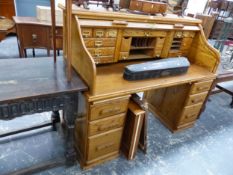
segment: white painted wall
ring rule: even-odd
[[[208,0],[189,0],[187,8],[185,12],[186,14],[189,13],[194,14],[199,13],[203,13],[204,11],[204,9]]]

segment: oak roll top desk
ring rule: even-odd
[[[94,11],[82,9],[78,7],[73,6],[72,13],[72,19],[71,48],[67,48],[67,26],[64,25],[64,54],[65,58],[68,49],[72,50],[71,65],[79,74],[89,87],[89,91],[82,96],[79,100],[83,106],[83,110],[79,112],[76,122],[75,139],[75,145],[81,167],[87,168],[100,163],[111,159],[119,155],[121,142],[122,132],[124,128],[124,123],[131,94],[140,92],[144,92],[143,100],[146,107],[166,126],[173,132],[181,130],[192,126],[200,114],[213,82],[216,77],[215,73],[219,63],[219,52],[209,45],[205,39],[200,20],[187,17],[180,17],[169,15],[147,16],[125,13],[127,12]],[[182,75],[136,81],[128,81],[123,79],[123,71],[125,66],[129,64],[144,62],[152,60],[179,56],[186,56],[189,60],[191,65],[187,73]],[[66,19],[66,11],[64,11],[64,22]],[[61,8],[65,9],[63,5],[59,4]]]

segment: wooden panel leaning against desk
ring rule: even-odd
[[[201,21],[196,19],[170,16],[145,16],[115,12],[91,11],[85,10],[78,8],[74,8],[72,19],[72,48],[67,48],[66,37],[64,48],[66,57],[67,49],[71,49],[72,53],[71,64],[89,86],[89,92],[83,94],[83,101],[86,107],[82,114],[76,122],[76,128],[75,132],[76,146],[80,163],[83,168],[87,168],[99,163],[116,157],[119,153],[124,122],[130,96],[134,93],[141,92],[145,92],[144,99],[146,105],[172,132],[190,127],[194,124],[200,113],[212,84],[216,76],[215,72],[219,63],[219,53],[207,43],[201,26],[200,25]],[[172,56],[187,56],[191,64],[187,73],[183,75],[136,81],[127,81],[123,79],[123,70],[126,65],[161,58],[171,57]],[[67,30],[66,25],[63,30]]]
[[[52,33],[51,22],[41,21],[34,17],[22,17],[14,16],[13,18],[15,22],[16,26],[18,43],[20,55],[20,57],[26,57],[26,53],[25,49],[30,48],[43,48],[47,49],[47,53],[48,57],[50,55],[50,51],[53,47],[52,37]],[[61,50],[63,46],[63,35],[62,24],[58,24],[56,27],[56,49]]]

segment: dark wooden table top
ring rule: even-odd
[[[62,95],[62,94],[75,92],[84,91],[88,88],[82,80],[81,80],[74,70],[72,73],[72,81],[68,83],[66,76],[66,72],[65,63],[62,57],[58,57],[56,65],[54,63],[52,57],[48,57],[44,58],[38,58],[16,59],[4,59],[0,60],[0,103],[7,103],[11,101],[20,100],[26,99],[34,97],[39,97],[57,95]]]

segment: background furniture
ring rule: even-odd
[[[50,54],[50,50],[54,48],[53,47],[52,32],[51,23],[37,20],[35,17],[13,17],[14,20],[16,25],[18,43],[19,47],[20,57],[26,57],[26,50],[24,49],[31,48],[42,48],[47,49],[47,53],[48,57]],[[60,51],[63,47],[63,36],[62,25],[60,24],[59,26],[59,23],[56,27],[55,31],[56,35],[56,49]],[[33,55],[35,56],[35,54],[33,51]]]
[[[130,96],[135,93],[141,92],[145,92],[143,100],[145,107],[153,113],[173,132],[178,131],[193,126],[201,112],[212,85],[219,62],[219,53],[207,43],[200,25],[201,21],[196,19],[186,18],[151,16],[130,14],[121,12],[91,11],[78,7],[74,7],[72,11],[64,10],[64,31],[64,55],[87,84],[89,88],[88,92],[82,95],[82,106],[86,106],[82,112],[83,115],[76,122],[75,127],[75,145],[80,163],[82,168],[88,168],[100,163],[111,159],[119,155],[124,125],[122,123],[125,119],[127,109]],[[171,57],[173,56],[187,56],[191,64],[189,71],[184,75],[162,78],[137,81],[125,81],[122,76],[125,65],[143,62],[150,60]],[[66,13],[72,13],[72,21],[67,21],[66,17]],[[66,7],[59,5],[64,9]],[[66,53],[70,52],[70,56]]]
[[[24,115],[49,111],[55,111],[56,115],[58,110],[63,110],[64,124],[65,154],[66,161],[61,161],[68,164],[73,163],[76,159],[75,152],[73,146],[73,137],[74,123],[78,113],[78,100],[81,91],[87,90],[87,87],[73,70],[72,75],[73,77],[70,83],[67,82],[65,66],[64,60],[60,57],[55,65],[51,58],[44,58],[42,59],[9,59],[1,60],[0,69],[0,120],[9,120]],[[32,173],[47,167],[51,167],[62,163],[57,160],[52,160],[49,162],[38,164],[34,167],[28,167],[24,170],[18,172],[17,174]],[[24,131],[34,129],[39,127],[35,127],[23,129],[22,131],[15,131],[9,134],[3,134],[6,136]],[[59,115],[53,119],[59,120]],[[8,71],[13,70],[15,71]]]
[[[12,19],[13,16],[15,16],[15,9],[14,0],[0,0],[0,16],[3,16],[7,18]]]
[[[208,13],[206,14],[212,14],[212,12],[218,13],[218,14],[215,21],[214,25],[211,32],[210,37],[212,39],[218,39],[221,34],[221,30],[224,25],[225,21],[224,23],[225,18],[232,17],[233,11],[233,1],[231,0],[213,0],[211,1],[210,1],[205,11]],[[232,31],[228,37],[229,38],[233,39],[233,27],[231,27],[231,31]]]
[[[13,20],[7,18],[3,18],[1,19],[0,17],[0,42],[10,33],[15,32],[15,27],[14,29],[15,24],[14,24]]]
[[[203,14],[199,14],[199,13],[194,16],[198,19],[201,19],[202,21],[202,25],[204,32],[205,35],[207,39],[208,39],[212,30],[217,14],[215,13],[211,15]]]
[[[14,22],[12,21],[12,17],[15,16],[15,11],[14,0],[0,0],[0,41],[4,39],[9,33],[15,33],[14,26]]]
[[[165,13],[167,9],[167,5],[166,3],[158,2],[149,1],[141,0],[131,0],[130,3],[129,9],[133,11],[137,11],[148,14],[153,14],[160,13],[164,14]]]

